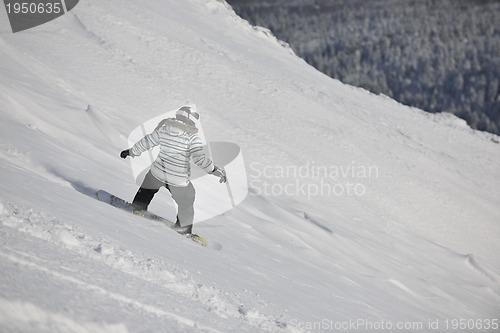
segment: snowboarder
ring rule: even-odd
[[[226,175],[224,170],[216,166],[203,150],[203,144],[198,134],[197,124],[200,116],[196,109],[195,105],[185,105],[178,109],[174,118],[168,118],[159,123],[155,130],[137,142],[130,148],[122,151],[120,155],[124,160],[127,156],[134,157],[160,144],[160,151],[133,200],[133,204],[138,211],[147,210],[148,206],[156,193],[164,186],[169,190],[178,207],[176,226],[177,231],[182,234],[191,234],[194,215],[195,190],[189,179],[191,174],[190,163],[191,158],[195,164],[207,172],[220,178],[219,183],[226,183]]]

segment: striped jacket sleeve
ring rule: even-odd
[[[133,156],[138,156],[142,154],[144,152],[151,149],[156,146],[160,144],[160,137],[159,132],[160,131],[156,130],[150,134],[147,135],[140,140],[136,143],[134,145],[130,150],[130,154]]]
[[[215,167],[212,161],[205,153],[203,148],[203,144],[199,136],[195,135],[191,141],[190,146],[190,152],[193,162],[198,166],[203,169],[208,173],[213,172]]]

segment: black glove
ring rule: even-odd
[[[127,150],[123,150],[120,154],[120,157],[124,159],[128,156],[130,156],[130,152],[129,149],[125,149]]]

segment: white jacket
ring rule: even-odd
[[[142,153],[160,144],[160,151],[158,156],[151,168],[152,175],[159,180],[170,185],[183,186],[187,186],[191,173],[190,160],[192,159],[195,164],[209,173],[214,172],[214,165],[210,158],[204,153],[203,144],[197,133],[198,131],[196,127],[188,125],[174,118],[170,118],[161,122],[156,129],[152,133],[147,135],[135,144],[130,150],[131,156],[138,156]]]

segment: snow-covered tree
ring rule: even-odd
[[[421,108],[430,112],[451,112],[465,119],[472,127],[500,134],[500,0],[372,0],[368,1],[352,0],[227,0],[237,12],[253,24],[269,27],[279,38],[288,42],[298,55],[326,74],[350,84],[363,87],[375,93],[383,93],[403,103]]]

